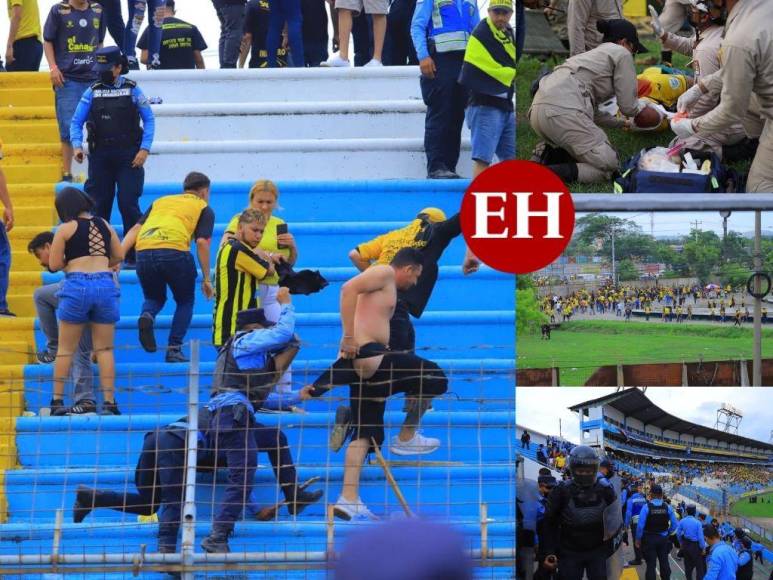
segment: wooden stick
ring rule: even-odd
[[[334,504],[327,504],[327,551],[328,559],[331,559],[334,554]]]
[[[374,438],[370,438],[378,461],[385,473],[386,478],[398,499],[405,513],[409,517],[414,517],[414,516],[397,483],[392,473],[381,452],[379,447]]]
[[[269,521],[275,519],[280,507],[287,504],[287,500],[285,498],[271,506],[265,507],[259,510],[255,517],[259,521]],[[311,485],[319,481],[320,477],[319,476],[315,476],[298,485],[298,491],[303,491]]]
[[[480,503],[480,515],[481,537],[481,559],[485,561],[488,556],[488,532],[487,525],[488,521],[487,510],[487,503]]]

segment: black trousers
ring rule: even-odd
[[[698,542],[686,539],[682,539],[681,547],[685,569],[685,575],[687,580],[693,580],[693,571],[695,571],[695,580],[702,580],[706,573],[706,562],[699,545]]]
[[[559,580],[583,580],[585,573],[588,580],[606,580],[606,551],[602,548],[585,552],[575,552],[566,550],[562,550],[559,556]]]
[[[387,28],[384,46],[384,66],[418,65],[418,60],[410,32],[410,27],[416,4],[416,0],[394,0],[391,4],[387,18]]]
[[[422,97],[426,107],[424,145],[427,158],[427,169],[428,173],[441,169],[455,171],[460,153],[461,135],[469,92],[457,82],[463,62],[464,54],[463,50],[445,53],[437,53],[432,56],[436,66],[435,79],[430,79],[422,75],[420,79]]]
[[[645,534],[642,540],[642,550],[646,564],[645,580],[655,580],[657,576],[656,569],[656,565],[659,565],[660,576],[661,580],[669,580],[671,572],[669,560],[669,556],[672,546],[670,538],[662,536],[658,534]]]

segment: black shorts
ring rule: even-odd
[[[372,343],[361,347],[358,359],[370,358],[384,354],[384,358],[375,374],[367,380],[360,379],[353,367],[351,359],[339,359],[315,381],[315,385],[320,384],[334,385],[349,384],[352,419],[350,434],[353,439],[374,438],[379,447],[384,441],[384,416],[387,397],[403,392],[407,397],[418,398],[430,398],[446,393],[449,379],[436,363],[409,353],[394,353],[387,350],[383,345]]]

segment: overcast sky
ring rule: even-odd
[[[646,390],[646,396],[662,409],[680,418],[713,428],[716,421],[716,411],[725,402],[741,410],[744,416],[738,434],[768,443],[773,427],[773,388],[653,387]],[[601,397],[615,392],[615,388],[584,387],[580,388],[545,388],[521,387],[516,390],[516,416],[518,425],[546,434],[559,435],[559,418],[561,422],[561,432],[565,438],[575,443],[579,443],[579,414],[570,412],[567,408],[576,404]]]
[[[723,229],[723,220],[718,212],[641,212],[637,213],[616,213],[607,215],[613,215],[636,222],[642,229],[643,233],[648,234],[652,231],[656,237],[669,236],[676,236],[689,234],[696,220],[701,223],[696,225],[700,230],[714,231],[721,236]],[[728,230],[743,233],[754,232],[754,212],[734,212],[728,219]],[[773,212],[762,212],[762,230],[773,230]],[[585,214],[578,214],[579,217]]]

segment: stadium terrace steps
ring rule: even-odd
[[[133,72],[129,75],[151,100],[156,116],[156,135],[150,158],[146,166],[146,178],[150,181],[159,181],[182,170],[201,170],[217,180],[254,178],[257,171],[278,180],[296,177],[300,167],[306,179],[330,179],[331,169],[337,180],[370,179],[422,178],[426,176],[426,159],[423,152],[424,106],[421,96],[418,67],[388,67],[378,71],[363,68],[337,69],[163,71]],[[469,132],[465,126],[459,174],[471,175]],[[85,172],[85,167],[75,167],[78,173]],[[191,95],[196,95],[196,102],[191,104]],[[186,123],[178,122],[183,115]]]
[[[316,70],[160,71],[132,73],[147,96],[157,98],[157,139],[148,163],[141,208],[161,196],[179,192],[184,174],[195,169],[213,177],[211,201],[218,221],[217,242],[225,223],[247,205],[249,189],[256,178],[276,179],[281,193],[279,216],[287,221],[300,246],[299,268],[320,269],[331,284],[319,295],[295,297],[304,347],[292,368],[296,387],[334,360],[339,337],[338,296],[341,284],[355,273],[346,256],[356,244],[409,222],[424,206],[440,207],[450,216],[457,211],[467,180],[426,181],[423,147],[423,110],[416,67],[388,67],[384,69]],[[0,360],[0,402],[7,410],[0,422],[0,458],[14,459],[0,475],[9,496],[0,495],[0,515],[5,516],[4,502],[10,502],[11,523],[0,525],[0,554],[51,553],[55,508],[71,508],[76,482],[100,480],[119,488],[131,483],[144,431],[184,415],[189,365],[163,363],[163,351],[148,355],[137,345],[136,322],[142,297],[135,271],[121,271],[121,315],[117,338],[117,391],[123,417],[20,418],[22,386],[27,410],[36,412],[50,400],[52,365],[22,365],[45,343],[33,324],[32,291],[61,277],[44,273],[25,247],[32,236],[54,225],[53,200],[61,166],[50,82],[46,74],[0,75],[0,128],[27,125],[5,137],[3,168],[11,182],[19,227],[11,235],[14,265],[11,277],[11,303],[22,317],[14,321],[0,320],[1,347],[12,358]],[[489,502],[489,547],[513,548],[515,536],[513,390],[513,278],[487,269],[467,278],[460,274],[464,243],[459,237],[444,254],[438,283],[425,315],[417,323],[417,352],[438,362],[450,377],[449,393],[435,401],[423,424],[425,433],[442,439],[443,447],[431,456],[395,458],[384,448],[412,508],[421,513],[450,517],[475,548],[480,540],[479,502]],[[335,407],[349,393],[343,388],[304,405],[305,413],[260,416],[263,423],[282,422],[302,477],[329,468],[325,501],[335,501],[340,489],[342,454],[327,451],[327,435]],[[114,527],[121,515],[106,511],[82,525],[64,524],[61,553],[136,552],[144,544],[154,551],[157,527],[124,519],[125,525]],[[276,523],[241,522],[231,543],[234,549],[324,549],[326,527],[321,503],[291,522],[283,509]],[[201,338],[201,394],[206,398],[216,355],[210,346],[211,303],[197,295],[194,324],[187,338]],[[398,515],[400,507],[377,465],[365,467],[364,498],[378,512]],[[276,491],[266,456],[260,455],[260,501],[273,501]],[[388,436],[394,434],[404,415],[400,398],[388,402]],[[171,299],[156,324],[159,346],[164,346],[173,304]],[[210,530],[205,501],[201,501],[196,546]],[[469,145],[466,127],[459,173],[470,174]],[[337,547],[355,526],[335,523]],[[203,474],[198,498],[213,490]],[[75,173],[85,174],[87,166],[74,164]],[[297,577],[324,577],[304,570]],[[111,223],[121,224],[116,205]],[[107,572],[104,578],[129,578]]]
[[[111,472],[133,469],[142,446],[145,433],[179,420],[185,413],[184,407],[174,408],[164,404],[158,412],[116,417],[93,415],[73,417],[21,417],[16,420],[17,442],[20,463],[25,469],[8,475],[6,482],[10,484],[12,475],[19,480],[46,483],[48,475],[65,466],[67,470],[78,468],[103,468]],[[443,461],[458,466],[506,467],[512,451],[512,443],[500,434],[512,428],[513,412],[508,410],[492,411],[482,414],[474,411],[434,410],[428,413],[422,424],[423,433],[441,439],[442,447],[431,455],[406,457],[391,456],[391,460],[431,466]],[[322,412],[309,409],[307,413],[277,414],[260,414],[260,422],[268,426],[279,426],[287,436],[296,465],[320,469],[326,466],[342,467],[343,454],[328,450],[327,435],[334,421],[335,409],[339,402],[329,397],[317,406],[326,406]],[[385,418],[388,436],[396,434],[405,417],[400,404],[390,405]],[[478,431],[483,421],[492,429]],[[478,440],[471,440],[471,435],[479,436]],[[390,456],[385,444],[384,455]],[[269,461],[264,455],[261,463]]]

